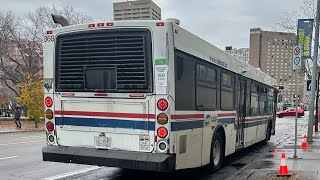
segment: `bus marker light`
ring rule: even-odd
[[[102,93],[96,93],[98,94],[94,94],[94,96],[104,97],[108,96],[108,94]]]
[[[168,131],[165,127],[161,127],[157,129],[157,134],[160,138],[164,138],[167,137],[168,133]]]
[[[160,113],[157,117],[157,122],[162,125],[166,124],[168,121],[168,116],[164,113]]]
[[[52,132],[54,129],[54,124],[50,121],[49,120],[46,124],[46,129],[50,132]]]
[[[130,94],[130,97],[144,97],[144,94]]]
[[[164,111],[168,108],[168,104],[167,100],[163,99],[159,99],[161,100],[158,100],[157,105],[158,109],[162,111]]]
[[[53,117],[53,111],[51,109],[47,109],[45,112],[45,117],[48,119],[52,119]]]
[[[164,26],[164,22],[157,22],[156,25],[159,26]]]
[[[74,96],[74,93],[62,93],[63,98],[64,97],[67,97]]]
[[[104,25],[104,23],[98,23],[97,27],[98,26],[99,27],[103,27]]]
[[[48,97],[46,97],[45,100],[45,104],[47,107],[51,107],[53,105],[53,101],[52,98]]]
[[[96,26],[94,25],[96,24],[89,24],[88,27],[92,27],[91,28]]]

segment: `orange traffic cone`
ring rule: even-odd
[[[305,149],[308,148],[307,137],[308,136],[304,135],[303,141],[301,145],[301,148]]]
[[[288,169],[286,162],[286,160],[285,153],[282,153],[282,155],[281,159],[279,172],[277,176],[291,176],[291,174],[289,174]]]

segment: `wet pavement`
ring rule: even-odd
[[[293,158],[294,154],[294,141],[295,143],[294,134],[294,128],[287,132],[287,134],[291,134],[285,140],[278,144],[267,152],[263,154],[248,165],[244,167],[232,176],[231,176],[226,179],[253,179],[251,180],[260,179],[304,179],[320,179],[320,132],[313,132],[313,142],[308,142],[308,148],[304,149],[300,147],[303,141],[303,137],[307,132],[308,114],[302,118],[298,119],[297,149],[297,159]],[[279,170],[280,166],[280,162],[282,153],[285,153],[286,157],[286,163],[291,174],[291,177],[277,177]],[[277,124],[287,123],[291,125],[291,128],[294,123],[294,117],[287,118],[277,119]]]
[[[298,146],[297,155],[302,159],[288,159],[294,155],[294,117],[277,118],[276,132],[267,145],[257,144],[244,149],[225,158],[224,167],[216,173],[211,173],[205,168],[197,168],[178,171],[173,174],[168,174],[140,171],[135,171],[116,168],[69,164],[49,162],[43,162],[41,158],[41,149],[45,144],[45,135],[41,132],[35,133],[9,134],[0,136],[0,145],[7,148],[0,148],[0,174],[3,179],[78,179],[110,179],[114,180],[135,179],[168,179],[185,179],[208,180],[237,179],[250,179],[254,180],[275,179],[319,179],[320,163],[320,133],[314,133],[314,142],[308,143],[309,147],[305,150],[300,147],[304,134],[307,134],[307,130],[308,115],[298,119]],[[286,153],[287,158],[286,160],[291,177],[277,177],[280,165],[281,153]],[[9,130],[20,132],[22,130],[11,128],[0,128],[0,133]]]

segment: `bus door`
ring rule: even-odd
[[[237,114],[236,138],[236,149],[240,149],[243,148],[244,136],[245,121],[246,113],[246,97],[247,85],[247,81],[244,79],[239,77],[238,82],[239,82],[239,86],[238,92],[239,90]]]

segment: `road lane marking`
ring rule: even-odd
[[[34,141],[29,141],[15,142],[12,143],[0,144],[0,146],[13,145],[19,144],[23,144],[37,142],[43,142],[46,140],[38,140]]]
[[[19,157],[17,156],[10,156],[12,157],[8,157],[0,158],[0,160],[10,159]]]
[[[87,168],[71,172],[66,173],[59,175],[46,178],[44,179],[47,180],[54,180],[64,178],[70,176],[72,176],[78,174],[84,173],[95,170],[100,169],[103,167],[93,166],[95,167]]]
[[[42,135],[40,136],[31,136],[19,137],[20,138],[31,138],[42,137],[46,137]]]

